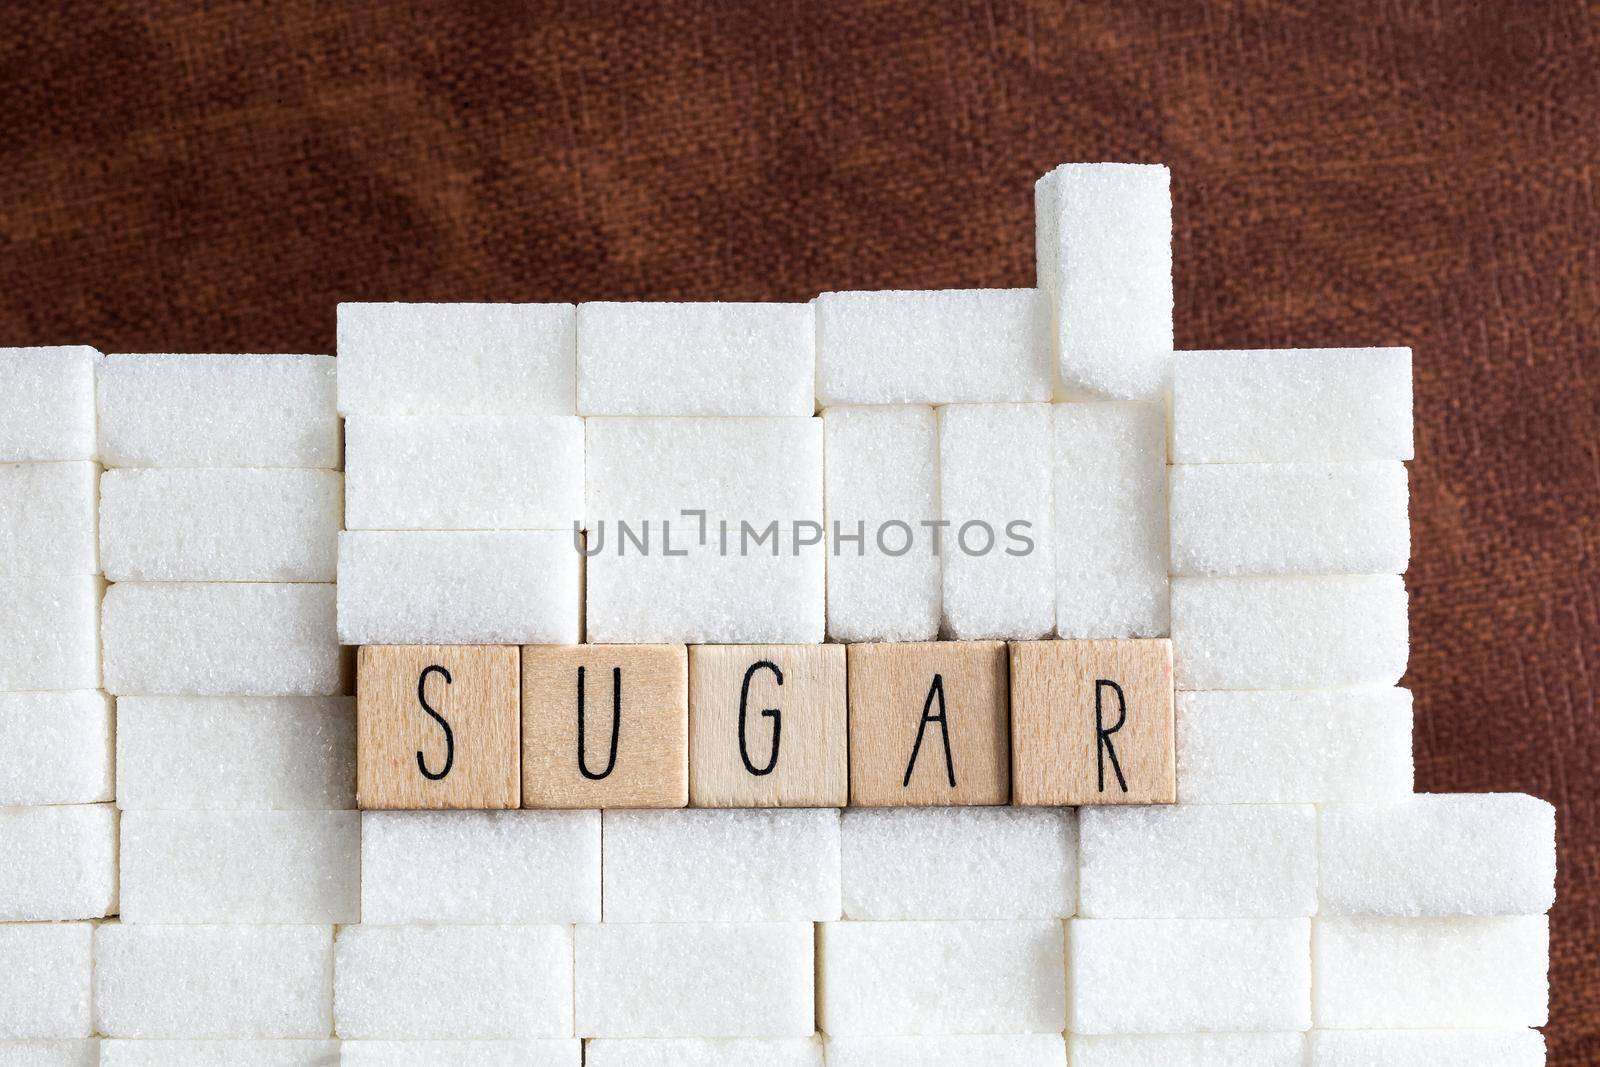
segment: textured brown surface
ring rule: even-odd
[[[338,299],[804,298],[821,289],[1025,285],[1032,279],[1031,181],[1058,160],[1161,160],[1173,166],[1179,345],[1411,344],[1416,353],[1419,458],[1413,469],[1416,558],[1411,574],[1420,787],[1527,790],[1559,803],[1563,863],[1554,927],[1552,1064],[1600,1063],[1600,728],[1593,703],[1600,660],[1600,328],[1597,205],[1600,181],[1600,8],[1579,1],[1487,4],[893,3],[595,4],[38,2],[6,0],[0,61],[0,343],[88,342],[106,350],[330,351]]]

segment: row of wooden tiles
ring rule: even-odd
[[[1176,800],[1171,642],[1153,640],[1064,640],[790,645],[364,646],[358,653],[358,805],[365,809],[439,809],[1000,805],[1170,804]]]

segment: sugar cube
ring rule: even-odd
[[[1183,919],[1072,919],[1068,924],[1068,952],[1072,973],[1070,1028],[1075,1034],[1184,1033],[1199,1031],[1298,1031],[1310,1028],[1311,985],[1310,922],[1304,918],[1191,918]]]
[[[807,922],[782,923],[671,923],[580,925],[575,928],[576,1033],[583,1037],[804,1037],[814,1033],[813,926]]]
[[[786,418],[599,418],[587,420],[587,631],[591,642],[816,643],[823,639],[825,606],[821,420]]]
[[[1310,803],[1399,799],[1411,793],[1413,782],[1411,693],[1406,689],[1373,687],[1325,692],[1303,691],[1223,691],[1178,693],[1176,705],[1177,796],[1181,804]]]
[[[344,927],[336,944],[336,1023],[340,1038],[461,1039],[505,1039],[572,1036],[573,939],[568,927],[545,925],[513,926],[361,926]]]
[[[107,356],[97,382],[101,458],[106,467],[293,467],[337,469],[340,457],[339,423],[335,407],[335,360],[321,355],[212,355],[143,354]]]
[[[1315,923],[1315,1015],[1318,1028],[1341,1029],[1539,1027],[1548,1017],[1549,926],[1547,916],[1440,918],[1329,917]]]
[[[399,1041],[346,1041],[341,1043],[340,1067],[582,1067],[584,1060],[583,1043],[576,1039],[550,1039],[466,1041],[459,1040]]]
[[[1058,1033],[1063,1029],[1066,975],[1061,924],[1051,920],[932,922],[849,922],[825,924],[819,928],[819,1025],[830,1037],[897,1034]]]
[[[362,818],[362,915],[365,922],[377,924],[447,923],[458,924],[520,924],[598,922],[601,914],[601,817],[599,811],[523,811],[412,811],[366,812]]]
[[[939,410],[941,520],[948,523],[941,548],[943,567],[943,615],[945,627],[956,639],[1031,639],[1052,633],[1055,627],[1055,579],[1052,491],[1051,408],[1047,405],[953,405]]]
[[[128,811],[121,817],[121,916],[124,923],[300,923],[323,924],[353,923],[360,921],[360,815],[356,812],[287,811],[283,812]]]
[[[91,1039],[75,1040],[0,1040],[0,1067],[98,1067],[114,1062],[102,1060],[100,1050],[102,1043]]]
[[[842,813],[844,917],[856,920],[925,920],[1058,918],[1073,915],[1077,897],[1077,820],[1073,808],[950,807],[946,808],[853,808]]]
[[[97,1031],[112,1038],[240,1038],[263,1039],[324,1038],[332,1028],[332,940],[330,928],[319,926],[195,926],[106,924],[96,928],[94,939],[95,977],[93,999]]]
[[[100,1067],[266,1067],[333,1067],[340,1062],[340,1048],[335,1040],[109,1040],[102,1043]]]
[[[90,1007],[92,926],[87,923],[31,923],[23,924],[0,924],[0,1027],[0,1040],[35,1038],[88,1038],[93,1032]]]
[[[1174,359],[1172,411],[1172,458],[1174,463],[1271,463],[1317,461],[1406,460],[1413,458],[1411,355],[1410,348],[1324,349],[1179,352]]]
[[[829,921],[840,917],[840,818],[836,808],[773,810],[751,809],[614,810],[605,812],[603,839],[604,921],[609,922],[774,922],[790,920]]]
[[[324,695],[345,692],[348,682],[347,662],[340,651],[335,622],[335,586],[327,584],[201,583],[118,583],[106,592],[103,609],[105,688],[114,694],[239,695],[265,694]]]
[[[1391,575],[1341,576],[1311,577],[1183,578],[1173,580],[1171,604],[1175,678],[1178,688],[1194,690],[1315,689],[1394,685],[1405,672],[1409,650],[1407,593],[1401,578]]]
[[[338,404],[341,415],[508,414],[575,414],[576,332],[573,304],[400,303],[341,303],[337,309]]]
[[[1544,1067],[1546,1060],[1545,1039],[1537,1030],[1525,1029],[1407,1030],[1319,1030],[1310,1034],[1311,1067]]]
[[[1169,629],[1168,535],[1166,485],[1166,424],[1163,406],[1143,403],[1060,404],[1053,408],[1053,474],[1056,632],[1063,638],[1094,639],[1167,636]]]
[[[1554,904],[1556,868],[1555,809],[1543,800],[1520,794],[1423,794],[1386,804],[1327,805],[1320,814],[1321,910],[1324,914],[1427,915],[1528,915],[1546,913]]]
[[[338,637],[346,645],[407,644],[569,644],[578,642],[580,631],[580,557],[571,532],[360,532],[339,535]]]
[[[830,1067],[968,1067],[973,1064],[982,1064],[986,1067],[1066,1067],[1066,1044],[1059,1034],[1008,1034],[1004,1035],[959,1035],[832,1038],[827,1042],[827,1062]]]
[[[97,466],[91,462],[0,463],[0,579],[93,574],[99,571],[96,535]]]
[[[812,416],[815,368],[813,312],[811,304],[706,302],[700,303],[649,303],[591,302],[577,307],[577,392],[579,413],[586,416],[645,415],[680,416]]]
[[[1071,1041],[1072,1067],[1249,1067],[1305,1067],[1305,1037],[1299,1033],[1218,1033],[1212,1034],[1117,1035],[1074,1035]]]
[[[1307,916],[1317,912],[1317,817],[1311,805],[1184,805],[1147,807],[1087,807],[1080,812],[1080,916],[1102,918],[1157,918],[1255,916]]]
[[[109,805],[0,808],[0,922],[69,920],[100,918],[117,912],[117,812]]]
[[[1038,289],[970,289],[935,291],[828,292],[816,297],[817,400],[822,407],[850,404],[936,404],[1050,400],[1052,388],[1049,296]]]
[[[98,453],[95,405],[95,381],[101,358],[96,350],[85,346],[0,348],[0,440],[0,461],[58,461],[95,459]]]
[[[815,1037],[784,1037],[780,1038],[673,1038],[651,1039],[600,1039],[587,1043],[585,1067],[749,1067],[758,1063],[764,1067],[824,1067],[823,1044]]]
[[[929,536],[939,518],[937,421],[933,408],[923,406],[835,407],[824,411],[825,505],[830,551],[827,563],[827,633],[835,641],[926,641],[938,637],[941,609],[941,567]]]
[[[104,581],[95,576],[0,579],[0,691],[95,689],[101,685],[100,654],[100,607]]]
[[[0,693],[0,771],[0,806],[87,804],[114,800],[112,773],[112,716],[109,700],[97,690],[54,692]]]

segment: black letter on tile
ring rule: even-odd
[[[763,776],[772,772],[778,759],[781,728],[781,711],[775,708],[765,709],[760,712],[761,717],[770,717],[773,721],[773,731],[770,756],[765,766],[758,769],[752,762],[747,750],[746,729],[748,692],[752,676],[759,670],[768,669],[773,673],[777,685],[781,687],[785,682],[780,668],[772,662],[763,660],[752,664],[744,674],[741,689],[738,724],[738,736],[740,755],[746,770],[752,775]]]
[[[417,685],[417,699],[423,710],[438,723],[444,733],[446,750],[443,768],[436,773],[428,769],[423,752],[418,749],[416,756],[418,767],[423,776],[430,781],[437,781],[447,776],[452,768],[454,751],[453,732],[447,720],[429,704],[425,692],[426,681],[431,674],[436,673],[440,675],[447,686],[453,684],[453,678],[447,669],[438,665],[430,665],[420,673]]]
[[[579,665],[577,675],[577,741],[579,769],[585,779],[596,781],[607,778],[612,772],[616,764],[620,731],[621,667],[613,667],[613,704],[612,727],[608,761],[604,770],[596,774],[587,768],[586,755],[585,707],[585,668]]]
[[[1095,683],[1095,707],[1098,778],[1097,791],[1105,792],[1105,762],[1108,754],[1119,786],[1124,794],[1128,789],[1110,736],[1124,727],[1126,716],[1126,703],[1123,691],[1117,682],[1098,678]],[[1105,687],[1115,692],[1119,707],[1119,714],[1114,726],[1105,729],[1102,708],[1102,692]]]
[[[902,783],[903,788],[908,787],[912,776],[925,729],[930,722],[938,722],[943,736],[947,776],[950,788],[955,788],[956,782],[948,730],[945,699],[941,674],[936,673],[927,695],[913,749]],[[930,717],[929,712],[937,696],[939,713]]]

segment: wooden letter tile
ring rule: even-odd
[[[1069,640],[1011,643],[1011,727],[1014,802],[1020,805],[1169,804],[1176,801],[1172,647],[1169,639],[1145,640]]]
[[[847,769],[846,654],[843,645],[711,645],[690,647],[690,803],[697,807],[844,807],[848,793]]]
[[[688,804],[687,653],[684,645],[524,646],[523,651],[523,806],[531,808],[671,808]]]
[[[518,649],[514,646],[366,646],[359,649],[357,660],[357,797],[361,809],[502,809],[520,806],[519,691]]]
[[[1006,647],[1001,641],[848,645],[850,804],[855,806],[1004,805],[1010,796]]]

